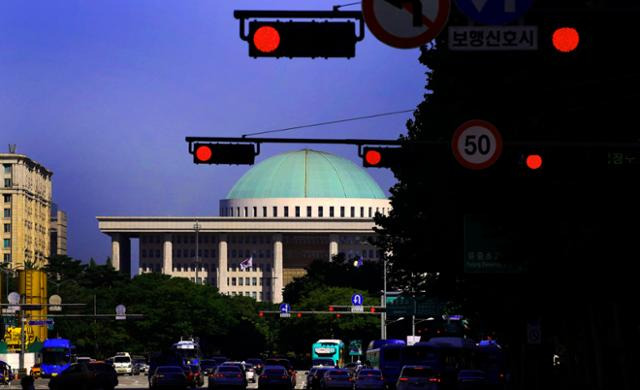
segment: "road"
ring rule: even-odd
[[[148,389],[148,380],[146,375],[138,375],[136,376],[118,376],[119,384],[116,389],[128,389],[133,390]],[[297,382],[296,389],[304,389],[306,384],[306,371],[299,371],[296,378]],[[36,379],[36,389],[48,389],[48,379]],[[14,380],[8,387],[2,387],[2,389],[21,389],[21,387],[18,380]],[[257,383],[250,383],[247,389],[257,389]],[[201,389],[207,389],[207,378],[205,378],[205,384]]]

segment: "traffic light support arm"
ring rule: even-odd
[[[362,41],[364,37],[365,26],[363,17],[361,11],[340,11],[336,9],[332,11],[314,11],[300,10],[296,11],[276,10],[238,10],[234,11],[234,17],[240,21],[240,38],[244,41],[248,41],[249,37],[246,33],[245,21],[248,19],[261,18],[279,18],[302,19],[356,19],[359,23],[359,30],[355,41]]]

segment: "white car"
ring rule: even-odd
[[[119,353],[110,359],[113,361],[113,366],[117,374],[124,374],[133,375],[133,363],[131,357],[128,353]]]

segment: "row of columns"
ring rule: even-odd
[[[272,240],[273,244],[273,274],[271,280],[273,281],[272,296],[272,301],[276,303],[282,302],[283,297],[282,293],[283,289],[283,239],[282,234],[273,234]],[[130,238],[123,234],[117,233],[112,233],[112,265],[117,270],[122,270],[130,274],[131,270],[131,261]],[[220,293],[225,294],[231,292],[227,284],[228,266],[228,239],[227,234],[220,234],[218,237],[218,260],[217,287]],[[162,274],[171,275],[173,269],[172,252],[172,233],[165,233],[164,237],[162,261]],[[329,260],[334,256],[338,254],[338,235],[332,233],[329,237]]]

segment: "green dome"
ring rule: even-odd
[[[227,199],[276,198],[363,198],[386,199],[385,195],[377,184],[366,171],[349,160],[328,153],[305,149],[280,154],[269,158],[254,166],[239,179],[227,195]]]

